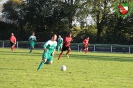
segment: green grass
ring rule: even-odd
[[[37,71],[37,68],[41,60],[43,50],[35,50],[31,53],[27,53],[30,52],[26,49],[15,49],[15,52],[11,52],[9,48],[0,48],[0,88],[133,88],[133,54],[110,53],[106,53],[90,52],[86,55],[82,52],[73,52],[73,50],[70,54],[70,58],[67,58],[65,54],[62,57],[60,61],[57,61],[57,58],[59,54],[57,51],[54,57],[54,63],[51,65],[44,65],[42,69],[39,71]],[[67,70],[65,71],[61,71],[60,69],[61,65],[65,65],[67,66]]]

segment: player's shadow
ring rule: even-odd
[[[127,62],[133,62],[133,58],[131,57],[125,57],[123,56],[122,58],[118,56],[108,56],[94,55],[89,55],[91,54],[87,55],[79,55],[71,54],[70,58],[77,59],[81,59],[94,60],[99,60],[110,61],[114,61]]]

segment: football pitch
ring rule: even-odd
[[[115,53],[92,52],[87,53],[89,54],[84,54],[84,52],[73,52],[75,51],[70,52],[70,58],[67,58],[64,51],[64,54],[60,60],[61,61],[57,61],[57,58],[59,54],[59,52],[55,52],[54,61],[52,65],[49,65],[45,64],[42,68],[41,70],[37,71],[37,68],[42,58],[42,56],[43,50],[35,50],[31,53],[27,53],[30,51],[27,49],[17,49],[13,52],[8,48],[0,48],[0,88],[133,88],[133,54]],[[66,65],[67,69],[66,71],[61,71],[60,68],[62,65]]]

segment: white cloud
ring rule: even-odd
[[[0,3],[1,4],[2,4],[8,1],[9,0],[1,0]]]

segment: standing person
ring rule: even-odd
[[[44,51],[42,56],[42,60],[40,64],[41,65],[39,65],[37,70],[40,70],[44,64],[52,64],[53,63],[53,59],[54,53],[57,45],[56,38],[57,40],[57,35],[56,34],[52,35],[52,36],[51,40],[49,40],[45,43],[43,47],[44,47]]]
[[[35,41],[37,41],[34,31],[30,37],[29,36],[30,46],[30,54],[34,48],[35,44]]]
[[[58,55],[58,59],[59,61],[61,56],[62,56],[64,50],[65,52],[67,49],[67,53],[66,54],[69,59],[69,55],[68,55],[71,50],[70,45],[70,44],[72,40],[72,33],[68,33],[70,34],[66,37],[65,37],[63,45],[63,47],[59,56]]]
[[[58,39],[57,46],[57,51],[60,52],[58,51],[62,50],[63,43],[63,39],[60,34]]]
[[[16,36],[15,38],[14,33],[11,33],[10,42],[11,47],[11,51],[14,51],[16,43]]]
[[[83,40],[83,46],[81,50],[82,52],[84,50],[85,51],[85,55],[88,51],[89,41],[89,37],[87,37],[87,38]]]

